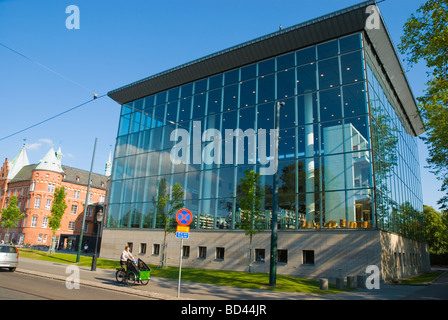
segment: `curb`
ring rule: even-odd
[[[152,292],[148,292],[127,287],[123,286],[118,287],[113,285],[103,284],[97,282],[85,280],[80,280],[80,284],[82,285],[104,289],[134,295],[141,296],[157,300],[194,300],[187,298],[180,298],[168,295]],[[62,281],[66,281],[68,277],[33,271],[17,268],[15,272],[18,273],[45,278]]]

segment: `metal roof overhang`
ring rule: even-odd
[[[363,31],[369,38],[397,94],[409,121],[414,131],[413,135],[418,135],[424,132],[423,124],[416,103],[393,45],[383,21],[381,20],[380,28],[370,30],[366,28],[366,21],[370,13],[366,12],[367,6],[376,5],[376,0],[369,0],[354,6],[299,24],[207,56],[168,70],[109,92],[108,96],[117,102],[123,104],[187,83],[285,53],[350,34]]]

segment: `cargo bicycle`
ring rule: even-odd
[[[140,259],[136,262],[132,261],[133,260],[128,259],[126,263],[126,268],[117,268],[116,274],[116,278],[117,282],[122,283],[129,285],[134,285],[139,283],[143,285],[147,285],[149,283],[151,270],[147,264]]]

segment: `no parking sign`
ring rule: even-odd
[[[187,209],[184,208],[179,210],[176,214],[176,220],[178,224],[178,226],[176,232],[176,237],[178,238],[185,239],[189,239],[189,226],[193,219],[193,216],[191,212]]]

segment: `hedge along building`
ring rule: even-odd
[[[157,197],[161,184],[170,187],[179,182],[185,191],[184,204],[194,215],[190,237],[184,244],[184,266],[236,270],[247,270],[249,256],[253,257],[252,271],[268,273],[273,190],[273,175],[263,174],[260,179],[263,190],[262,203],[265,230],[254,237],[253,253],[249,255],[249,241],[241,229],[240,194],[238,186],[246,168],[260,172],[271,164],[260,161],[257,145],[263,128],[268,132],[274,128],[274,110],[278,102],[284,103],[279,120],[279,142],[277,151],[268,140],[267,159],[278,158],[277,170],[280,180],[278,195],[278,273],[309,277],[352,275],[363,273],[368,265],[378,265],[385,280],[423,272],[429,269],[428,249],[424,241],[423,206],[416,137],[425,131],[414,98],[375,1],[367,2],[291,27],[210,55],[109,92],[109,96],[122,105],[114,158],[107,224],[102,243],[102,256],[116,258],[126,244],[133,244],[134,253],[157,265],[163,238],[161,216],[158,212]],[[167,264],[178,264],[179,240],[169,235]],[[180,128],[191,135],[179,134]],[[234,158],[226,158],[232,149]],[[212,134],[203,134],[213,128]]]

